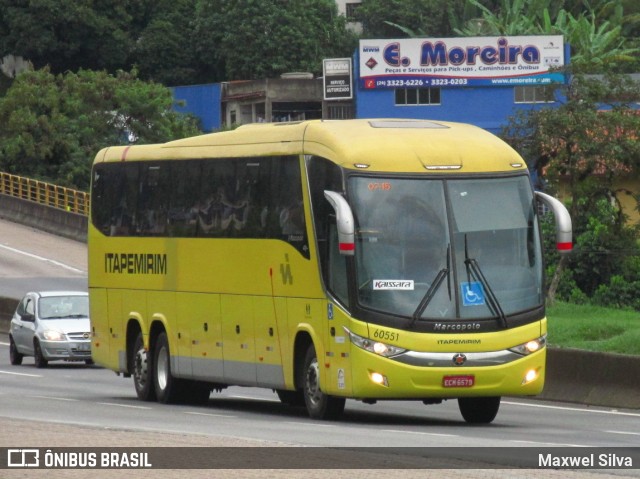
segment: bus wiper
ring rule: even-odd
[[[467,236],[465,233],[465,260],[464,262],[466,266],[469,284],[472,276],[477,281],[481,283],[486,292],[488,306],[493,314],[497,316],[502,327],[507,329],[508,325],[504,312],[488,281],[484,275],[476,259],[474,258],[470,258],[468,254],[468,249]]]
[[[409,330],[420,318],[435,295],[435,294],[446,276],[448,280],[448,289],[449,299],[451,299],[451,285],[449,280],[450,262],[450,245],[447,246],[447,265],[439,271],[412,316],[412,318],[408,326]]]

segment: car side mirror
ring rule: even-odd
[[[35,317],[33,314],[29,313],[24,313],[21,317],[22,321],[31,322],[35,322]]]

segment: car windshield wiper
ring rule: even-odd
[[[487,303],[491,312],[497,316],[502,327],[507,328],[508,326],[505,314],[497,298],[488,281],[484,275],[476,259],[474,258],[470,258],[468,254],[468,245],[467,236],[465,233],[465,243],[464,247],[465,253],[465,260],[464,262],[467,269],[468,282],[471,283],[471,277],[482,285],[485,290],[487,299]]]
[[[445,277],[449,280],[450,264],[450,245],[448,245],[446,255],[447,261],[447,265],[438,272],[431,285],[423,297],[413,315],[408,326],[409,330],[420,318],[435,295]],[[451,299],[451,288],[450,281],[448,281],[448,289],[449,299]]]

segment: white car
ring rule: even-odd
[[[34,356],[36,368],[46,367],[49,361],[57,360],[76,361],[83,361],[87,364],[93,364],[91,356],[91,341],[88,294],[81,291],[52,291],[48,292],[28,292],[20,302],[12,318],[9,336],[11,365],[21,365],[24,356]]]

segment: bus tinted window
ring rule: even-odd
[[[93,181],[92,222],[104,234],[110,236],[230,237],[239,238],[268,238],[285,240],[309,258],[302,192],[300,165],[297,156],[228,159],[114,163],[99,164],[94,168]]]

